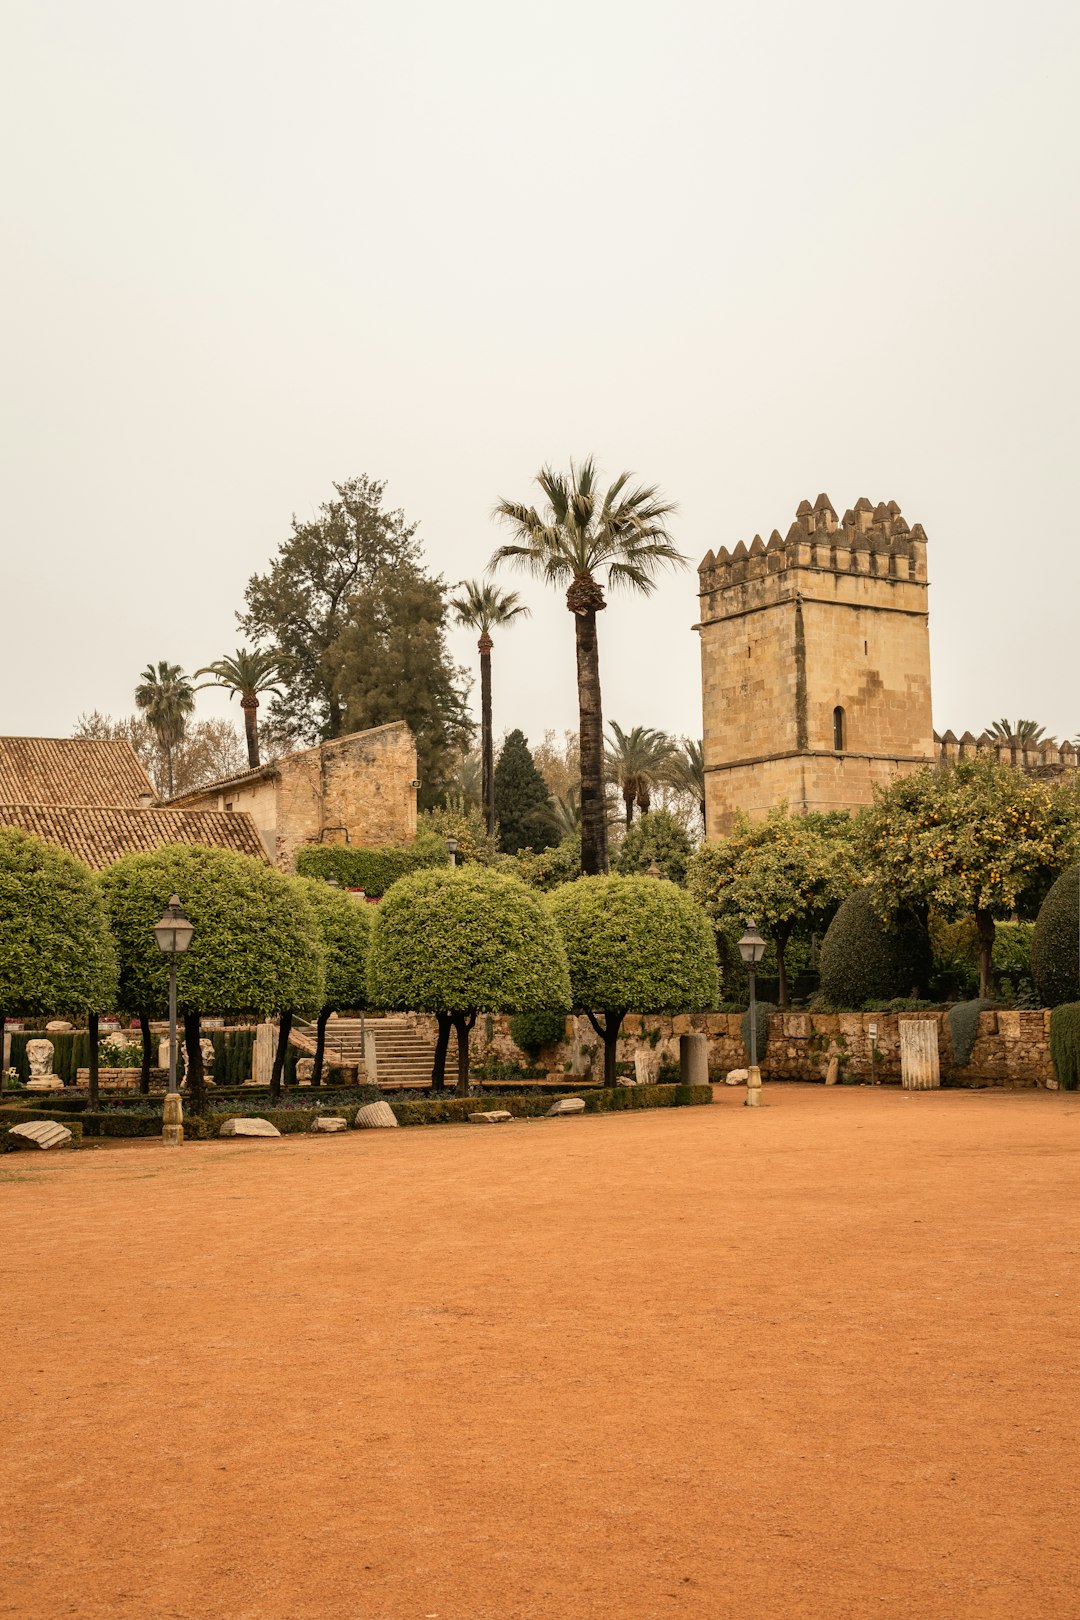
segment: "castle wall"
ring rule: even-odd
[[[409,728],[403,722],[342,738],[280,760],[277,786],[276,861],[287,870],[294,867],[297,850],[305,843],[316,842],[377,846],[411,842],[416,836],[416,748]]]

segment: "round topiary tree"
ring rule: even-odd
[[[646,811],[626,831],[618,856],[618,871],[624,874],[646,874],[654,860],[663,876],[679,884],[685,881],[687,865],[693,849],[690,839],[680,822],[668,809]]]
[[[883,922],[867,889],[857,889],[843,901],[829,925],[819,950],[820,990],[831,1004],[856,1011],[864,1002],[908,996],[927,986],[932,968],[932,955],[928,933],[918,917],[910,911],[900,910],[890,924]]]
[[[432,1083],[440,1089],[451,1028],[456,1033],[458,1049],[457,1095],[469,1095],[469,1037],[478,1012],[524,1013],[570,1007],[570,988],[566,961],[557,929],[538,896],[516,879],[493,870],[472,866],[447,870],[431,869],[399,879],[380,903],[374,922],[368,966],[369,1004],[382,1008],[436,1013],[440,1032]]]
[[[717,960],[712,927],[703,909],[676,885],[668,881],[636,876],[593,876],[553,891],[546,902],[558,925],[569,965],[573,1008],[585,1013],[604,1044],[605,1084],[616,1084],[616,1048],[622,1021],[628,1012],[652,1014],[697,1012],[714,1007],[718,996]]]
[[[1061,874],[1051,887],[1039,911],[1031,939],[1031,970],[1039,996],[1043,1004],[1050,1007],[1076,1001],[1080,984],[1080,892],[1080,868],[1072,867]]]
[[[321,1085],[324,1058],[326,1025],[331,1013],[366,1007],[367,963],[371,929],[371,909],[366,903],[327,883],[315,879],[297,878],[311,908],[323,943],[325,962],[324,1000],[317,1017],[316,1049],[312,1077],[313,1086]]]
[[[117,991],[117,960],[100,881],[86,865],[63,850],[16,828],[0,828],[0,1052],[7,1017],[65,1013],[85,1013],[90,1025],[90,1079],[92,1093],[97,1091],[97,1014],[113,1004]]]
[[[324,954],[321,936],[305,891],[295,880],[252,857],[199,845],[175,845],[123,857],[103,874],[103,885],[119,953],[121,1006],[130,1011],[160,1016],[168,1000],[168,969],[151,930],[174,892],[196,930],[190,949],[180,961],[178,976],[178,1007],[183,1016],[189,1095],[194,1110],[204,1106],[203,1072],[199,1034],[202,1014],[281,1016],[271,1089],[278,1096],[292,1014],[298,1010],[317,1011],[324,1001]]]

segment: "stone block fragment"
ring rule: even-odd
[[[700,1033],[685,1033],[680,1036],[680,1077],[682,1084],[700,1086],[709,1084],[708,1065],[708,1044],[706,1036]]]
[[[513,1117],[510,1112],[503,1110],[493,1110],[470,1113],[468,1117],[470,1122],[475,1123],[496,1124],[510,1121]]]
[[[54,1121],[40,1121],[24,1123],[14,1126],[8,1134],[8,1140],[18,1147],[34,1147],[44,1150],[67,1146],[72,1140],[72,1133],[66,1126]]]
[[[738,1068],[729,1070],[725,1078],[726,1085],[739,1085],[746,1084],[748,1076],[748,1069],[744,1068]]]
[[[354,1123],[357,1128],[397,1128],[398,1122],[389,1103],[382,1100],[363,1105],[357,1112]]]
[[[562,1117],[582,1113],[586,1107],[583,1099],[578,1097],[564,1097],[554,1102],[547,1112],[546,1117]]]
[[[313,1132],[326,1133],[334,1133],[348,1130],[348,1121],[342,1116],[328,1116],[322,1115],[315,1119],[312,1126]]]
[[[219,1132],[219,1137],[279,1137],[281,1133],[272,1123],[265,1119],[257,1117],[250,1118],[232,1118],[223,1122]]]

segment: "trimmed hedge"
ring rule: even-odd
[[[1080,1002],[1058,1004],[1051,1012],[1050,1031],[1050,1048],[1053,1067],[1061,1088],[1068,1091],[1077,1090],[1080,1083]]]
[[[956,1004],[949,1009],[947,1016],[955,1066],[966,1067],[969,1062],[978,1033],[979,1017],[982,1011],[990,1009],[995,1003],[985,999],[976,999]]]
[[[297,873],[304,877],[324,879],[334,876],[344,888],[363,889],[366,895],[381,897],[391,885],[403,876],[422,868],[449,865],[449,854],[445,847],[426,839],[410,846],[364,847],[316,845],[305,846],[298,851],[296,862]]]
[[[1039,911],[1031,938],[1031,969],[1042,1005],[1052,1007],[1073,1002],[1077,994],[1080,971],[1078,936],[1080,932],[1080,869],[1073,867],[1061,875],[1050,888]]]
[[[514,1015],[509,1021],[509,1031],[511,1038],[520,1049],[530,1055],[536,1055],[542,1048],[563,1042],[566,1034],[566,1014],[556,1011],[541,1011]]]
[[[448,1097],[437,1099],[394,1101],[391,1106],[399,1125],[428,1125],[467,1122],[470,1112],[506,1110],[516,1118],[542,1118],[560,1096],[578,1095],[570,1090],[557,1093],[546,1092],[543,1096],[518,1096],[471,1098]],[[713,1100],[712,1086],[666,1085],[584,1089],[580,1093],[585,1103],[585,1112],[592,1113],[711,1104]]]
[[[819,959],[820,990],[827,1000],[836,1005],[860,1007],[866,1002],[910,996],[913,987],[925,988],[932,969],[931,947],[925,928],[911,912],[900,912],[889,926],[877,914],[870,891],[861,888],[848,896],[839,907],[823,938]]]

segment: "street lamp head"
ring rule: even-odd
[[[331,873],[325,879],[327,886],[336,889],[340,887],[339,880],[335,874]]]
[[[448,852],[452,858],[455,857],[458,849],[458,840],[452,834],[446,839]]]
[[[746,931],[738,942],[738,946],[742,960],[747,966],[755,966],[762,960],[766,947],[766,942],[758,930],[755,920],[750,918]]]
[[[190,945],[195,931],[194,927],[183,912],[178,895],[173,894],[164,914],[153,930],[158,948],[163,954],[171,956],[185,953]]]

